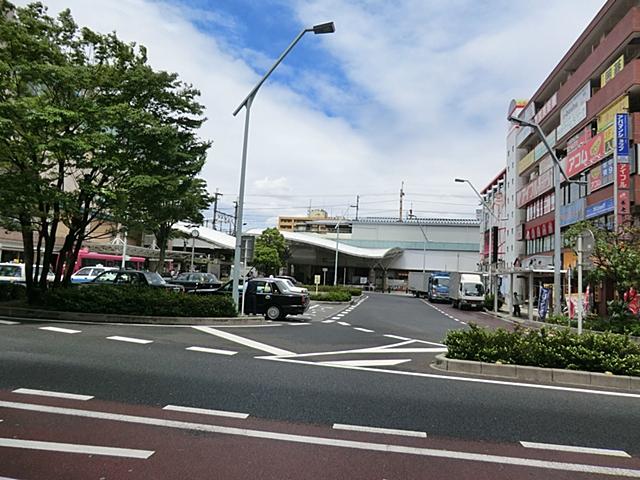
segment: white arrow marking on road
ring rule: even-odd
[[[412,340],[411,339],[404,337],[398,336],[396,335],[386,334],[382,336],[384,336],[388,338],[390,338],[406,341]]]
[[[110,336],[112,337],[107,337],[107,339],[117,341],[132,343],[141,344],[146,344],[153,343],[153,341],[128,337],[116,336]]]
[[[363,426],[344,424],[334,424],[333,429],[352,431],[366,432],[371,433],[377,433],[395,435],[414,437],[421,438],[427,438],[427,434],[425,432],[415,431],[396,429],[392,429],[376,427]]]
[[[336,361],[318,362],[321,364],[327,365],[342,366],[373,367],[374,366],[391,366],[400,364],[405,363],[411,361],[411,359],[384,359],[380,360],[358,360]]]
[[[234,351],[223,350],[194,346],[191,347],[187,347],[186,350],[207,353],[225,355],[232,356],[230,355],[235,355],[238,353]]]
[[[33,395],[44,396],[50,397],[70,399],[75,400],[86,401],[94,398],[94,396],[76,394],[61,392],[40,390],[24,388],[19,388],[11,392],[13,393]]]
[[[233,418],[246,419],[250,414],[244,413],[235,412],[216,410],[199,408],[171,405],[167,405],[162,409],[165,410],[192,413]]]
[[[81,331],[77,330],[70,329],[57,327],[52,327],[48,326],[50,327],[39,327],[40,330],[53,331],[51,332],[65,333],[70,334],[81,333]]]
[[[200,431],[245,437],[284,441],[301,444],[336,447],[367,451],[405,454],[409,455],[505,465],[511,465],[562,471],[566,471],[640,478],[640,470],[626,468],[543,460],[430,448],[423,448],[371,442],[364,442],[314,436],[274,432],[170,420],[150,417],[126,415],[95,411],[65,408],[42,405],[0,401],[0,408],[8,408],[57,414],[115,421],[133,424],[151,425],[191,431]],[[273,358],[279,361],[290,361],[288,360]]]
[[[631,458],[629,454],[624,451],[620,450],[603,449],[599,448],[583,447],[555,444],[538,443],[521,441],[520,443],[523,447],[528,448],[548,450],[568,452],[593,454],[598,455],[603,455],[620,457]]]
[[[278,356],[285,355],[295,355],[295,353],[269,345],[249,339],[210,327],[193,326],[193,328],[208,334],[212,335],[243,345]]]
[[[156,452],[152,451],[120,448],[77,444],[22,440],[7,438],[0,438],[0,447],[16,448],[73,453],[96,455],[110,456],[132,458],[147,459]]]

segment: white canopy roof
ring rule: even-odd
[[[200,225],[196,226],[182,222],[181,222],[173,226],[173,229],[189,235],[194,229],[198,230],[199,235],[197,239],[212,244],[217,247],[223,249],[228,249],[233,250],[235,247],[235,237],[219,231],[206,227]]]

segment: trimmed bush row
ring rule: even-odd
[[[351,296],[358,296],[362,294],[362,288],[358,287],[349,286],[345,286],[337,285],[339,286],[327,285],[318,285],[318,292],[332,292],[337,291],[341,292],[344,291],[348,291]],[[305,289],[306,287],[310,293],[316,290],[316,285],[304,285]]]
[[[583,321],[583,328],[587,330],[606,332],[636,336],[640,336],[640,321],[636,320],[608,319],[604,319],[599,317],[587,316]],[[569,322],[569,317],[562,315],[552,315],[545,319],[546,323],[556,324],[564,326],[568,326]],[[578,324],[577,319],[571,319],[571,326],[577,328]]]
[[[610,372],[614,374],[640,376],[640,345],[634,343],[624,336],[608,333],[599,334],[591,333],[576,334],[567,329],[547,329],[533,330],[517,328],[513,333],[502,329],[490,331],[471,324],[469,330],[450,331],[444,342],[448,348],[447,358],[455,359],[542,367],[599,372]]]
[[[233,302],[230,296],[223,295],[209,296],[197,296],[151,288],[143,288],[108,286],[86,286],[84,287],[60,288],[45,292],[41,298],[38,306],[47,309],[61,311],[90,313],[171,317],[235,317],[236,313]]]
[[[352,297],[352,293],[347,290],[337,290],[321,292],[317,294],[313,293],[310,289],[310,296],[311,300],[328,301],[332,301],[343,302],[350,301]]]
[[[22,300],[26,299],[26,288],[22,285],[18,285],[10,283],[0,283],[0,302],[12,301],[17,300]]]

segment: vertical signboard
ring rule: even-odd
[[[615,119],[615,144],[616,146],[614,160],[616,173],[614,180],[615,220],[615,231],[628,220],[630,213],[630,171],[629,148],[629,117],[627,113],[617,113]]]

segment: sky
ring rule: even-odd
[[[115,31],[121,39],[145,45],[153,68],[179,73],[181,79],[199,88],[208,119],[199,135],[213,142],[203,172],[211,193],[221,192],[219,210],[231,214],[239,189],[245,109],[234,117],[233,112],[289,43],[306,27],[334,20],[337,32],[325,35],[306,34],[258,92],[251,110],[245,196],[244,229],[274,226],[278,215],[305,215],[309,207],[325,209],[329,214],[354,218],[356,198],[359,194],[359,216],[398,217],[401,185],[404,181],[404,210],[420,217],[472,217],[479,203],[467,184],[452,183],[455,177],[466,177],[480,190],[506,165],[507,108],[511,100],[532,95],[599,10],[606,0],[541,0],[521,2],[501,0],[43,0],[52,15],[68,7],[79,24],[104,33]]]

